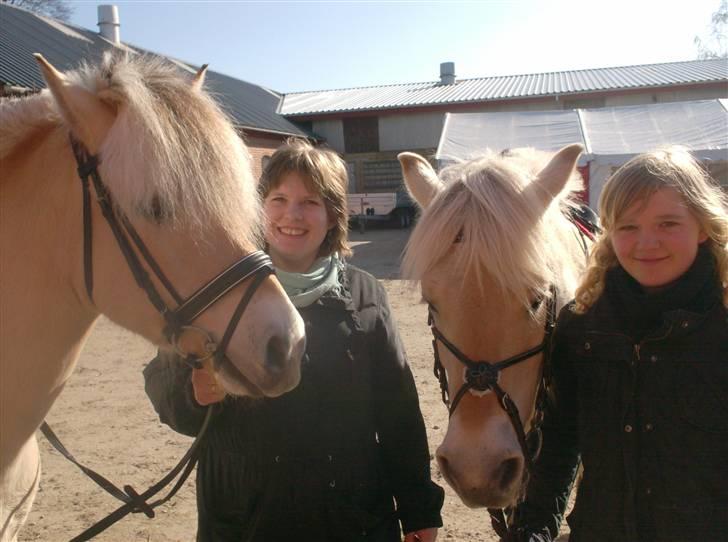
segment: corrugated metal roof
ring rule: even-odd
[[[10,85],[32,89],[41,89],[46,86],[32,53],[41,53],[58,69],[64,71],[75,68],[83,58],[91,62],[97,62],[106,50],[114,49],[113,45],[98,34],[84,29],[61,23],[0,2],[0,82]]]
[[[32,53],[40,53],[58,69],[64,71],[75,69],[83,60],[93,63],[98,62],[105,51],[115,49],[114,45],[102,38],[98,33],[41,16],[4,3],[0,3],[0,82],[7,85],[40,90],[46,86]],[[265,88],[209,70],[206,77],[206,85],[239,127],[266,132],[311,137],[308,133],[277,113],[282,96]],[[146,54],[155,54],[135,47],[123,45],[126,49]],[[170,58],[174,62],[195,71],[197,67]]]
[[[285,95],[280,110],[281,115],[291,116],[416,107],[434,105],[454,104],[610,91],[625,89],[651,88],[660,86],[722,82],[728,83],[728,59],[714,59],[558,72],[480,78],[459,80],[455,84],[445,85],[435,82],[416,83],[292,93]]]

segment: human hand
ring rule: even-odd
[[[436,540],[438,533],[438,528],[429,528],[416,531],[405,534],[404,542],[433,542]]]
[[[192,370],[192,381],[195,400],[201,405],[204,406],[222,401],[226,395],[224,389],[218,384],[214,373],[206,368]]]

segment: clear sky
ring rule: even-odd
[[[282,92],[329,89],[437,80],[440,62],[454,61],[458,79],[687,60],[696,58],[695,36],[708,37],[710,15],[719,8],[719,0],[554,0],[418,1],[142,1],[120,0],[107,2],[72,0],[75,11],[71,23],[97,31],[97,5],[115,3],[120,9],[121,41],[196,64],[209,63],[211,69]]]

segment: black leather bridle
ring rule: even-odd
[[[268,276],[274,273],[272,262],[264,251],[255,251],[242,258],[185,299],[180,296],[152,256],[126,215],[116,210],[113,200],[98,171],[99,157],[90,154],[80,142],[71,137],[71,143],[82,185],[83,206],[84,272],[85,288],[90,301],[93,305],[93,264],[90,184],[93,184],[97,202],[111,230],[137,284],[146,294],[149,300],[165,321],[164,336],[185,362],[195,368],[201,368],[204,361],[211,358],[216,368],[225,360],[227,347],[238,324],[254,293]],[[76,537],[70,542],[81,542],[91,539],[130,513],[143,513],[151,519],[155,516],[154,508],[168,501],[184,483],[196,464],[198,447],[209,425],[214,408],[208,407],[205,419],[198,435],[185,455],[167,475],[144,492],[138,493],[131,485],[125,485],[122,490],[101,475],[78,462],[59,440],[45,421],[39,428],[53,446],[105,490],[124,504]],[[191,324],[201,314],[239,284],[252,278],[252,282],[246,290],[236,308],[220,341],[216,343],[209,332]],[[185,352],[179,343],[181,336],[186,332],[196,332],[204,338],[204,354]],[[167,305],[152,281],[138,254],[143,258],[147,265],[178,306],[172,308]],[[179,473],[179,477],[167,495],[152,502],[148,502],[172,482]]]
[[[556,319],[556,310],[557,304],[555,287],[551,286],[548,295],[534,303],[533,309],[539,307],[541,302],[546,302],[546,320],[544,326],[544,336],[540,344],[499,362],[475,361],[468,357],[443,335],[434,323],[432,311],[428,311],[428,323],[433,335],[434,373],[439,380],[443,402],[447,405],[451,417],[465,393],[471,390],[482,392],[490,390],[496,395],[499,404],[509,417],[518,438],[528,470],[530,470],[540,450],[540,424],[542,420],[542,408],[545,395],[549,346]],[[528,434],[525,432],[517,406],[499,384],[500,372],[544,351],[544,369],[537,388],[536,413]],[[465,368],[464,382],[452,400],[450,400],[446,370],[440,360],[438,342],[442,344]]]
[[[474,361],[463,353],[435,327],[431,309],[428,313],[428,323],[433,334],[434,372],[439,381],[443,400],[451,416],[465,394],[471,390],[482,392],[490,390],[496,395],[499,404],[508,416],[517,436],[526,465],[523,483],[525,483],[540,452],[542,440],[541,426],[545,406],[548,376],[550,343],[556,319],[556,310],[557,304],[555,287],[551,285],[547,298],[535,302],[531,309],[537,308],[545,300],[547,313],[544,328],[544,336],[540,344],[520,353],[498,362]],[[499,384],[500,372],[543,352],[544,354],[541,375],[537,385],[535,411],[530,430],[526,433],[516,404]],[[438,342],[442,343],[458,361],[465,365],[465,375],[464,382],[451,402],[450,400],[446,370],[439,359]],[[487,508],[493,528],[502,539],[507,540],[511,533],[512,509]]]
[[[451,417],[462,397],[470,390],[484,392],[490,389],[495,394],[501,407],[506,413],[516,433],[526,465],[524,480],[524,485],[540,453],[542,442],[541,426],[543,422],[550,372],[551,339],[556,322],[558,305],[556,287],[552,284],[545,299],[547,312],[544,327],[544,337],[539,345],[499,362],[473,361],[444,336],[434,324],[432,309],[428,308],[428,323],[433,334],[434,374],[438,379],[443,400]],[[544,352],[541,374],[537,386],[534,416],[528,433],[525,432],[516,404],[498,383],[501,371],[536,355]],[[588,258],[588,241],[594,241],[596,234],[600,232],[597,215],[586,205],[569,210],[568,217],[577,230],[577,239],[581,242],[585,257]],[[464,382],[451,402],[450,398],[446,371],[439,358],[438,341],[444,345],[456,359],[465,366],[465,375]],[[513,508],[500,509],[488,508],[494,530],[504,540],[511,540],[513,535]],[[540,298],[531,307],[532,311],[538,308],[544,299]]]
[[[98,171],[99,159],[97,155],[90,155],[83,145],[72,137],[71,144],[78,167],[78,173],[82,182],[83,202],[84,272],[85,287],[89,298],[93,304],[93,276],[92,231],[90,192],[90,184],[93,184],[97,202],[111,230],[137,284],[146,294],[150,302],[165,320],[164,335],[177,352],[189,363],[198,368],[204,360],[212,357],[217,367],[223,361],[229,342],[252,296],[268,275],[275,273],[269,255],[259,249],[242,258],[187,298],[183,299],[162,271],[126,215],[116,210],[111,195],[102,180]],[[195,319],[232,289],[251,277],[253,281],[242,297],[219,343],[215,343],[208,332],[191,324]],[[205,338],[205,354],[197,355],[183,351],[179,344],[179,340],[185,331],[195,331]],[[168,307],[142,264],[139,253],[156,277],[177,304],[176,308]]]

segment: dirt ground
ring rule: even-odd
[[[119,485],[130,484],[141,492],[162,477],[185,452],[191,440],[161,425],[143,390],[142,369],[156,350],[142,339],[102,319],[87,342],[76,370],[46,419],[75,457]],[[419,303],[419,294],[398,278],[399,260],[410,230],[370,229],[364,234],[352,230],[350,237],[355,251],[353,263],[369,271],[384,283],[407,350],[418,388],[432,454],[441,441],[447,424],[447,412],[441,401],[438,385],[431,371],[432,358],[430,334],[426,327],[426,307]],[[39,494],[20,540],[53,542],[69,540],[116,508],[118,504],[50,446],[39,433],[43,470]],[[95,539],[101,541],[145,541],[150,542],[193,541],[195,537],[196,515],[193,475],[172,501],[157,509],[157,517],[151,520],[140,514],[128,516]],[[433,459],[432,467],[435,479],[447,490],[443,512],[444,526],[437,540],[464,542],[489,542],[497,540],[485,511],[467,509],[442,479]]]

